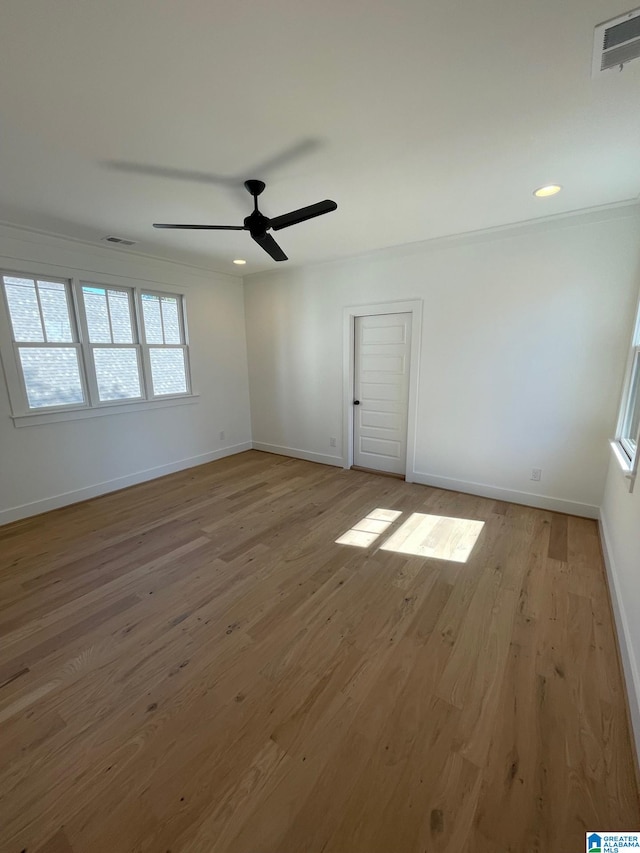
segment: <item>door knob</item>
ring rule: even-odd
[[[358,406],[356,405],[360,405],[360,401],[358,400],[354,400],[353,403],[353,405]]]

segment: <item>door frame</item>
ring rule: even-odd
[[[344,307],[343,312],[343,447],[345,451],[343,459],[343,466],[346,470],[352,467],[354,454],[354,431],[353,392],[355,373],[355,318],[364,316],[405,313],[411,313],[411,332],[407,437],[407,446],[405,478],[407,482],[414,482],[417,423],[417,410],[419,367],[423,302],[422,298],[413,300],[395,301]]]

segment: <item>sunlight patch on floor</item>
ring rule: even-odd
[[[398,517],[402,515],[401,511],[390,510],[382,508],[376,508],[335,541],[338,544],[348,545],[365,548],[372,544]]]
[[[475,520],[417,513],[413,513],[401,527],[397,530],[381,545],[381,549],[401,553],[462,563],[467,561],[484,526],[484,522]]]

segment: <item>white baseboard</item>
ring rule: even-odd
[[[640,760],[640,676],[633,648],[624,602],[618,581],[618,575],[613,558],[613,552],[607,526],[602,513],[599,514],[599,523],[603,555],[608,580],[610,597],[612,604],[628,699],[632,727],[636,750],[636,761]]]
[[[449,490],[456,491],[557,512],[595,519],[599,518],[599,506],[585,504],[564,499],[513,490],[480,483],[471,482],[413,471],[409,480],[416,483]]]
[[[172,473],[252,449],[251,441],[235,445],[155,467],[79,489],[0,511],[0,525],[8,523],[92,498]]]
[[[314,453],[294,448],[273,445],[260,442],[253,442],[252,449],[305,460],[322,464],[332,465],[338,467],[343,467],[344,463],[342,457],[325,454]]]

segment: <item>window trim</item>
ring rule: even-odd
[[[199,401],[201,394],[193,393],[189,395],[182,395],[169,398],[160,398],[153,400],[138,400],[106,403],[98,407],[91,407],[87,406],[56,411],[47,410],[39,412],[35,411],[19,415],[12,414],[11,417],[16,428],[89,418],[115,415],[129,412],[146,411],[162,408],[193,404]]]
[[[113,275],[107,273],[85,278],[69,270],[66,276],[50,275],[41,263],[31,265],[41,272],[29,272],[1,267],[0,276],[22,277],[34,280],[48,280],[64,283],[69,297],[70,320],[75,336],[74,342],[59,344],[78,349],[81,379],[85,400],[83,404],[30,408],[17,346],[56,346],[47,342],[15,342],[4,285],[0,280],[0,361],[4,371],[10,406],[10,415],[16,427],[28,426],[160,408],[197,402],[201,396],[193,389],[186,315],[186,300],[184,292],[176,288],[166,289],[157,282],[150,283],[116,282]],[[121,345],[136,348],[140,367],[140,378],[143,397],[103,401],[99,400],[91,347],[102,345],[89,343],[82,294],[82,284],[130,292],[132,299],[131,306],[134,343]],[[187,393],[153,396],[151,384],[150,365],[145,364],[142,337],[140,296],[141,292],[177,297],[180,303],[180,320],[184,343],[179,345],[185,352],[185,367],[188,389]]]
[[[636,448],[632,446],[627,435],[623,434],[633,391],[633,381],[637,371],[640,371],[640,299],[636,311],[635,321],[629,351],[617,421],[615,437],[610,443],[615,456],[626,478],[629,482],[629,491],[632,492],[638,472],[640,460],[640,427],[636,439]],[[640,396],[638,396],[635,405],[640,407]]]

